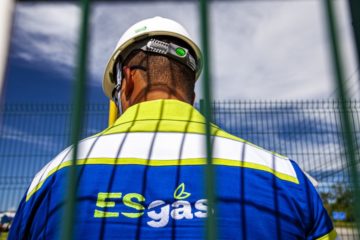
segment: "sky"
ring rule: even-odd
[[[327,33],[322,3],[321,1],[300,1],[215,1],[210,4],[210,24],[211,64],[210,69],[212,74],[214,99],[324,99],[335,97]],[[70,3],[51,4],[47,3],[17,3],[6,80],[6,103],[68,103],[72,101],[75,68],[78,45],[78,38],[80,10],[77,5]],[[196,42],[200,42],[200,32],[198,10],[195,2],[175,2],[99,3],[93,4],[90,29],[88,71],[87,84],[88,102],[106,102],[101,85],[103,73],[107,62],[119,38],[126,29],[139,20],[155,16],[161,16],[173,19],[185,26]],[[339,34],[344,62],[345,74],[352,97],[358,97],[358,87],[359,72],[356,67],[354,46],[346,1],[338,0],[336,6]],[[202,96],[201,92],[202,78],[197,83],[196,92],[198,99]]]

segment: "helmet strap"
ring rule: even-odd
[[[120,61],[116,64],[116,84],[112,92],[112,98],[115,103],[117,107],[119,112],[119,117],[123,113],[121,101],[121,95],[122,77],[122,65]]]
[[[123,112],[121,101],[121,95],[122,77],[122,65],[121,61],[118,61],[116,64],[116,84],[113,90],[112,91],[112,98],[116,105],[118,109],[119,113],[120,116]],[[147,68],[143,66],[139,65],[134,65],[130,67],[130,70],[139,69],[144,70],[142,71],[147,71]]]

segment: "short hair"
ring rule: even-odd
[[[183,92],[187,98],[186,100],[191,101],[193,98],[194,89],[195,85],[195,72],[188,67],[184,64],[170,57],[165,56],[160,54],[144,52],[140,50],[138,50],[129,55],[123,64],[124,66],[126,65],[130,66],[139,65],[144,67],[148,70],[142,72],[142,76],[147,80],[150,88],[152,87],[159,86],[161,87],[166,86],[171,90],[179,90]],[[176,39],[177,40],[168,38],[164,39],[155,38],[167,42],[171,42],[183,47],[188,48],[191,54],[195,57],[192,52],[190,47],[185,43]]]

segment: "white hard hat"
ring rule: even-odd
[[[114,74],[114,65],[119,56],[121,56],[122,52],[131,45],[136,42],[142,40],[146,38],[160,36],[167,36],[177,38],[183,41],[189,45],[195,54],[196,64],[196,81],[200,74],[202,69],[201,52],[198,46],[192,39],[184,27],[175,21],[157,16],[153,18],[145,19],[135,24],[128,29],[121,37],[108,63],[104,74],[103,85],[103,90],[108,97],[112,99],[112,92],[116,84],[116,80]]]

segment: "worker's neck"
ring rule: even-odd
[[[167,99],[174,99],[185,102],[189,103],[189,102],[185,100],[185,99],[181,94],[177,93],[172,93],[168,91],[160,90],[152,90],[143,95],[144,96],[140,98],[135,102],[137,103],[154,100]]]
[[[135,88],[131,95],[129,99],[123,98],[122,101],[122,108],[124,112],[127,108],[128,108],[136,104],[143,102],[155,100],[174,99],[187,103],[192,105],[193,103],[192,102],[187,100],[186,95],[179,91],[176,91],[176,89],[172,89],[167,87],[160,86],[150,88],[150,89],[145,86],[146,87],[139,88]],[[125,96],[124,94],[121,96]]]

